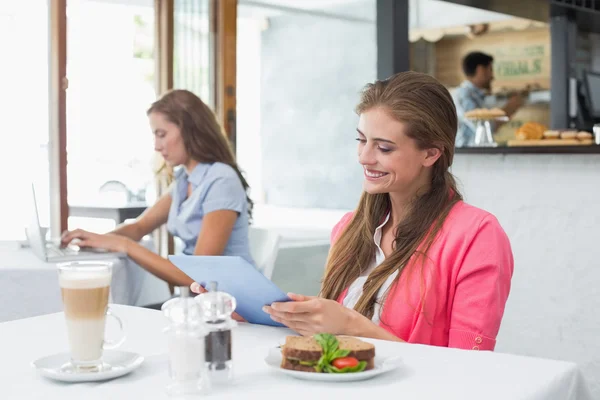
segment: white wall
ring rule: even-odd
[[[356,152],[356,115],[353,110],[359,99],[359,94],[363,86],[376,78],[376,32],[374,24],[358,23],[299,14],[285,14],[269,19],[268,28],[262,31],[260,45],[260,96],[252,107],[260,106],[259,144],[263,157],[259,160],[265,203],[282,207],[337,208],[351,208],[357,202],[361,187],[360,168],[355,159],[346,157]],[[375,11],[375,0],[352,3],[353,13],[369,14]],[[257,147],[256,142],[237,149],[240,160],[249,159]],[[252,98],[240,99],[237,104],[239,114]],[[239,122],[238,137],[242,137],[247,126]],[[242,66],[247,63],[238,59],[238,65]]]
[[[580,365],[596,397],[600,397],[600,289],[600,170],[600,155],[473,155],[457,154],[452,171],[461,181],[466,201],[496,215],[511,240],[515,261],[515,271],[512,288],[498,341],[497,351],[573,361]]]

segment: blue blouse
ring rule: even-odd
[[[248,234],[249,225],[248,204],[243,186],[235,170],[227,164],[217,162],[212,164],[204,163],[198,164],[188,176],[187,171],[181,167],[175,174],[175,181],[172,186],[171,193],[172,201],[168,216],[167,229],[172,235],[181,239],[185,243],[183,253],[187,255],[193,255],[204,217],[208,213],[219,210],[232,210],[237,212],[238,216],[224,251],[223,255],[230,256],[240,256],[253,265],[255,265],[250,253]],[[187,196],[188,182],[192,185],[192,192],[189,197]]]

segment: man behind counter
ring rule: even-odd
[[[477,108],[484,108],[484,101],[486,94],[490,92],[492,80],[494,79],[493,66],[493,57],[487,54],[480,52],[472,52],[463,57],[462,67],[466,78],[455,93],[454,100],[457,109],[458,121],[458,129],[456,139],[456,147],[466,147],[474,145],[475,131],[475,126],[473,122],[463,117],[464,113]],[[509,117],[513,115],[523,104],[523,97],[517,93],[508,98],[507,102],[502,108]]]

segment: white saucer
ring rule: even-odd
[[[400,357],[394,357],[376,356],[374,361],[375,365],[373,369],[367,371],[350,373],[320,373],[297,371],[284,369],[280,367],[282,360],[281,348],[275,348],[270,350],[268,355],[265,359],[267,365],[281,373],[291,376],[298,379],[318,381],[342,382],[366,380],[393,370],[403,365]]]
[[[32,362],[32,366],[43,376],[52,379],[65,382],[85,382],[106,380],[119,377],[129,373],[141,365],[145,358],[138,354],[129,352],[114,350],[104,350],[102,360],[104,365],[102,370],[98,372],[76,372],[66,371],[61,367],[70,361],[70,353],[61,353],[44,357]]]

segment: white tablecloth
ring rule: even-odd
[[[591,399],[578,367],[572,363],[486,352],[469,351],[373,340],[378,354],[401,355],[404,365],[398,370],[367,381],[341,384],[335,383],[300,381],[271,370],[263,361],[269,349],[279,344],[290,331],[286,329],[240,324],[233,333],[234,382],[212,394],[209,398],[228,399],[342,399],[373,399],[377,398],[433,400],[482,400],[540,400],[545,399],[568,400],[587,400]],[[62,384],[38,376],[30,363],[37,358],[67,350],[63,317],[61,313],[0,324],[0,352],[2,359],[0,366],[0,398],[5,399],[167,399],[164,388],[168,381],[166,339],[161,331],[167,322],[160,312],[146,309],[113,305],[113,311],[123,319],[127,329],[127,340],[121,349],[142,354],[147,358],[140,368],[129,375],[111,381],[96,383]]]
[[[56,268],[54,263],[47,263],[36,257],[30,249],[20,247],[18,242],[0,242],[0,322],[58,312],[62,310],[62,306]],[[111,298],[114,303],[129,305],[144,305],[158,303],[170,297],[167,284],[150,274],[128,259],[115,259],[111,289]]]

